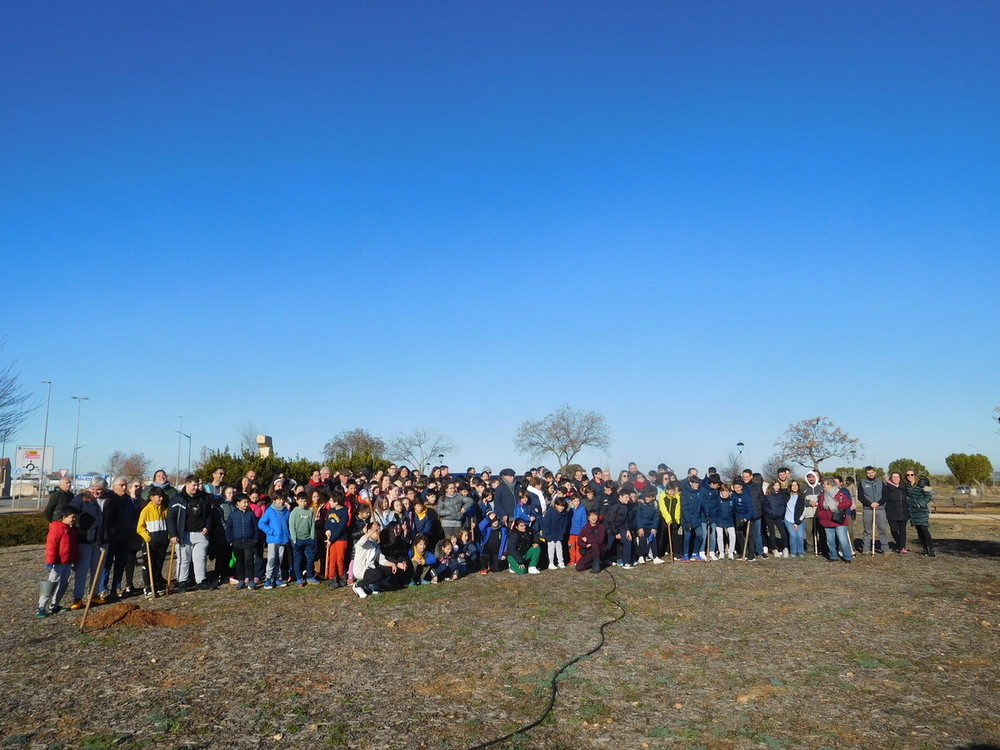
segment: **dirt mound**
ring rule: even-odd
[[[86,623],[86,629],[101,629],[120,626],[145,627],[154,627],[161,626],[174,627],[189,624],[191,619],[168,612],[156,610],[144,610],[135,604],[122,602],[89,614]]]

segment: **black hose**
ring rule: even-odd
[[[600,640],[595,647],[575,657],[561,665],[553,674],[549,682],[550,694],[547,707],[537,719],[503,736],[472,746],[467,750],[481,750],[513,738],[517,735],[525,733],[541,724],[553,710],[557,694],[557,681],[560,675],[572,665],[593,654],[600,650],[605,644],[605,628],[623,619],[626,614],[626,609],[619,601],[611,598],[617,589],[617,581],[609,569],[605,569],[612,581],[613,586],[603,597],[618,608],[621,612],[613,619],[603,622],[599,627]]]

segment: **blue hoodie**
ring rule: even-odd
[[[288,522],[290,511],[285,505],[279,508],[272,504],[263,514],[259,523],[259,529],[265,536],[266,544],[289,544],[291,540]]]

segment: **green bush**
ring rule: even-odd
[[[9,513],[0,515],[0,547],[7,547],[36,544],[45,544],[48,528],[48,523],[42,514],[38,513],[23,514],[19,513]]]

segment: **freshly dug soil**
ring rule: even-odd
[[[108,607],[103,607],[89,614],[85,626],[85,631],[98,630],[115,627],[127,626],[136,627],[175,627],[190,624],[193,619],[176,615],[172,613],[158,610],[144,610],[136,604],[126,602],[122,602]]]

